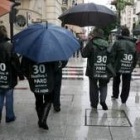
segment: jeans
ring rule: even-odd
[[[4,104],[4,99],[6,99],[5,105],[6,109],[6,121],[10,120],[15,118],[15,116],[13,108],[13,100],[14,102],[13,97],[13,91],[15,90],[11,89],[10,90],[4,89],[0,89],[0,121],[2,117],[2,111]]]
[[[108,81],[106,80],[99,79],[95,79],[89,78],[89,92],[90,98],[91,106],[97,107],[99,100],[100,98],[100,102],[105,102],[106,101],[107,93],[107,85]]]

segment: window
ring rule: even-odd
[[[25,26],[27,22],[25,17],[22,15],[18,15],[16,18],[16,25],[19,27],[24,27]]]

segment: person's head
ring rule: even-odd
[[[103,37],[104,35],[104,31],[103,30],[99,28],[95,28],[93,31],[93,37]]]
[[[5,26],[4,25],[0,25],[0,38],[7,38],[8,36],[7,35],[7,31]]]
[[[127,27],[123,27],[125,28],[122,28],[121,35],[124,36],[129,36],[130,34],[129,29]]]

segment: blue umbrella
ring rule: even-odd
[[[44,62],[48,62],[60,60],[68,60],[76,50],[80,48],[80,44],[76,38],[72,33],[72,32],[61,27],[53,25],[54,24],[32,24],[26,29],[22,31],[14,36],[14,51],[38,63]]]

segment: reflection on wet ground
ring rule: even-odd
[[[126,105],[122,104],[120,98],[117,100],[111,100],[112,86],[112,78],[108,86],[108,93],[107,102],[109,109],[108,111],[103,111],[100,105],[98,105],[98,110],[95,110],[90,107],[89,98],[89,91],[88,78],[84,75],[85,73],[86,59],[78,58],[70,58],[69,62],[66,68],[63,69],[63,76],[61,96],[61,112],[55,113],[52,108],[49,116],[48,123],[49,127],[49,131],[45,131],[38,128],[37,123],[37,118],[35,110],[34,101],[34,95],[30,92],[27,81],[20,81],[18,86],[16,88],[14,96],[15,98],[15,112],[17,117],[16,121],[10,124],[5,124],[5,112],[3,113],[3,117],[2,122],[0,125],[0,140],[140,140],[140,103],[139,99],[140,91],[140,68],[136,68],[132,76],[131,89],[129,98]]]

